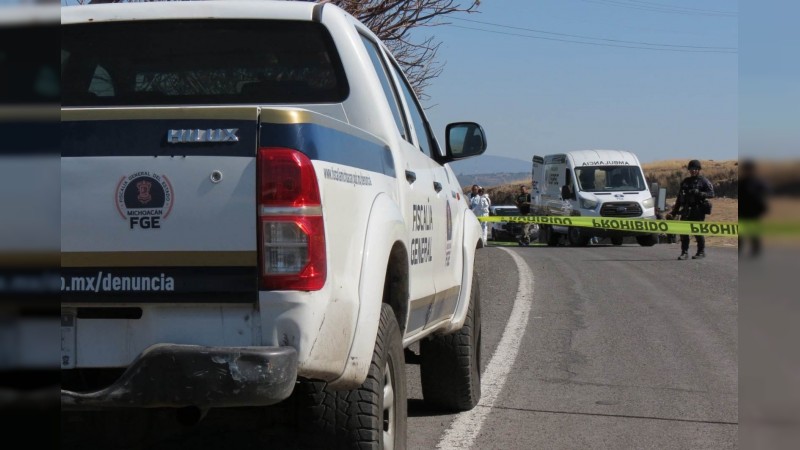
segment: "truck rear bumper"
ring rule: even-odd
[[[187,406],[208,407],[263,406],[277,403],[289,397],[293,390],[297,376],[297,353],[293,347],[209,347],[192,345],[158,344],[148,348],[138,356],[117,381],[105,388],[92,392],[77,392],[61,389],[61,410],[93,410],[130,407],[183,407]]]

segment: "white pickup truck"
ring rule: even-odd
[[[448,162],[484,153],[487,141],[480,125],[463,121],[446,126],[446,148],[441,150],[413,90],[387,48],[364,26],[337,6],[304,2],[209,1],[93,5],[62,8],[61,258],[62,332],[62,410],[98,410],[110,408],[192,408],[202,413],[213,407],[264,406],[281,402],[299,389],[311,393],[310,435],[324,440],[326,447],[404,448],[406,439],[405,348],[419,341],[424,400],[450,410],[468,410],[479,402],[480,312],[474,258],[481,241],[481,227],[462,197],[462,190]]]

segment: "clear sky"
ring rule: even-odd
[[[529,160],[533,154],[596,148],[628,150],[637,153],[643,162],[677,158],[736,159],[738,151],[738,68],[739,58],[738,1],[725,0],[483,0],[476,14],[459,14],[444,19],[452,25],[420,29],[419,35],[435,34],[443,42],[438,58],[446,63],[443,74],[428,88],[427,112],[441,143],[446,123],[461,120],[477,121],[483,125],[489,140],[488,154]],[[585,42],[589,44],[567,43],[556,39]]]
[[[741,13],[742,21],[740,29],[740,152],[743,156],[769,158],[800,158],[800,62],[798,47],[800,40],[800,28],[797,23],[800,16],[800,2],[792,0],[748,0],[742,3]]]
[[[734,159],[738,154],[768,158],[800,157],[800,60],[798,56],[800,1],[788,0],[483,0],[476,15],[458,14],[445,19],[450,25],[417,30],[420,35],[434,34],[443,41],[438,58],[446,63],[443,74],[429,87],[428,114],[442,143],[445,124],[452,121],[471,120],[481,122],[489,137],[489,154],[528,160],[532,154],[591,148],[623,149],[636,152],[644,162],[673,158]]]

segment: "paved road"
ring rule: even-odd
[[[471,448],[609,448],[736,448],[738,423],[737,255],[734,249],[711,249],[704,261],[677,261],[677,245],[662,245],[650,248],[627,246],[578,247],[488,248],[480,252],[477,268],[481,271],[485,365],[495,350],[509,318],[521,275],[508,251],[518,253],[533,275],[529,319],[510,373],[492,408],[486,408]],[[454,416],[429,416],[417,405],[421,396],[415,377],[409,375],[412,418],[408,443],[414,448],[449,447],[458,441],[442,439],[443,430],[449,429]]]
[[[483,319],[482,352],[484,375],[484,397],[480,406],[468,413],[452,415],[429,410],[422,401],[418,366],[408,365],[409,425],[408,448],[539,449],[622,448],[736,448],[738,423],[737,255],[735,249],[711,249],[703,261],[676,261],[677,245],[660,245],[649,249],[630,245],[581,248],[559,247],[491,247],[478,251],[477,265],[480,275]],[[240,420],[215,421],[213,410],[207,419],[181,436],[172,436],[146,448],[163,449],[286,448],[282,433],[262,427],[266,422],[249,414]],[[140,433],[154,424],[122,418],[122,432],[112,431],[115,440],[132,444]],[[92,448],[85,440],[71,436],[69,440],[81,449]],[[80,425],[96,433],[89,422]]]

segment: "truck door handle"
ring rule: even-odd
[[[443,188],[441,183],[434,181],[433,184],[434,188],[437,193],[441,191],[442,189]]]
[[[409,183],[409,184],[413,184],[416,180],[416,176],[415,172],[407,170],[406,169],[405,174],[406,178]]]

